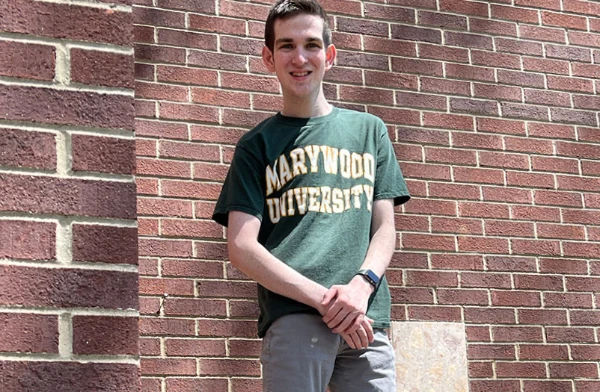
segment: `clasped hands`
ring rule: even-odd
[[[365,348],[374,340],[372,324],[374,322],[366,316],[369,298],[373,290],[372,286],[360,276],[355,276],[347,285],[334,285],[326,292],[321,303],[322,309],[323,320],[334,333],[339,333],[349,346],[354,349],[361,348]]]

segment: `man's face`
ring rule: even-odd
[[[324,48],[323,35],[323,21],[320,17],[313,15],[301,14],[289,18],[277,20],[274,25],[275,39],[273,53],[266,46],[263,50],[263,59],[266,66],[271,72],[275,72],[282,87],[284,98],[308,99],[316,97],[321,90],[321,85],[325,71],[330,69],[335,58],[335,48],[331,44],[329,48]]]

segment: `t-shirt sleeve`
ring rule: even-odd
[[[375,180],[374,200],[383,199],[393,199],[395,206],[400,205],[406,202],[410,199],[410,195],[399,165],[390,139],[384,124],[382,124],[383,129],[380,132],[378,143],[377,160],[377,164]]]
[[[262,221],[263,208],[264,204],[264,183],[262,171],[263,166],[257,157],[252,154],[244,148],[238,145],[235,150],[231,165],[225,180],[211,219],[224,226],[228,226],[228,213],[233,210],[244,212],[255,216]]]

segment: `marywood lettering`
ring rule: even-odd
[[[352,208],[360,209],[364,204],[370,212],[372,206],[373,196],[373,186],[365,184],[353,186],[349,188],[332,188],[327,186],[313,187],[301,187],[289,189],[279,197],[267,198],[274,192],[278,191],[294,178],[300,175],[306,175],[324,170],[325,173],[351,179],[365,178],[374,184],[375,168],[375,163],[373,155],[368,153],[361,154],[324,145],[311,145],[290,150],[288,157],[284,154],[280,155],[271,166],[267,166],[265,170],[267,203],[271,222],[276,223],[284,216],[305,215],[308,211],[324,213],[341,213]],[[362,204],[365,197],[366,203]]]

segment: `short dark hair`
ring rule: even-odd
[[[277,19],[284,19],[301,14],[315,15],[321,17],[324,23],[323,28],[323,41],[326,48],[332,43],[331,32],[328,23],[328,16],[320,4],[315,0],[278,0],[272,7],[269,13],[266,21],[264,37],[265,39],[265,44],[273,53],[275,37],[274,26]]]

